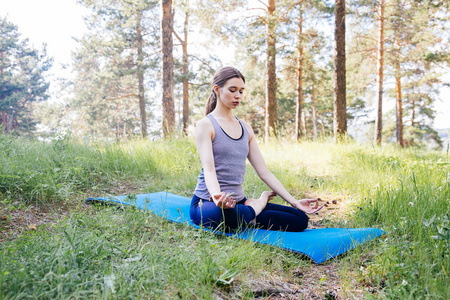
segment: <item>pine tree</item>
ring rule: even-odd
[[[28,44],[28,39],[21,39],[21,35],[18,31],[17,26],[11,23],[5,18],[0,18],[0,116],[0,127],[4,133],[9,134],[13,132],[18,133],[30,133],[35,129],[36,121],[32,115],[32,103],[49,98],[47,93],[49,84],[45,79],[45,72],[49,70],[52,64],[52,60],[47,57],[45,45],[42,50],[33,49]]]
[[[298,24],[298,60],[297,64],[298,68],[297,73],[297,101],[296,105],[295,126],[296,140],[299,141],[301,140],[302,126],[301,118],[302,114],[303,100],[303,55],[304,49],[303,40],[303,7],[301,2],[298,9],[299,13]],[[315,110],[315,106],[313,106],[314,112],[313,116],[314,120],[313,123],[315,127],[315,116],[316,118]],[[315,129],[315,137],[317,137],[317,132]]]
[[[173,87],[174,83],[173,78],[173,66],[174,62],[173,57],[173,40],[172,36],[173,28],[173,23],[172,0],[161,0],[161,38],[162,60],[162,94],[163,92],[162,101],[163,111],[162,128],[164,137],[169,137],[174,133],[175,125],[175,112],[173,94]]]
[[[190,14],[189,2],[188,0],[181,5],[184,11],[183,34],[183,38],[180,37],[174,27],[173,31],[175,36],[181,44],[182,50],[182,56],[181,71],[183,91],[183,99],[182,103],[183,103],[182,131],[185,136],[189,135],[188,134],[189,116],[189,70],[188,47],[189,18]]]
[[[327,20],[329,9],[323,1],[306,2],[302,1],[294,3],[287,1],[280,5],[280,22],[277,34],[279,47],[278,54],[281,59],[280,65],[278,95],[278,121],[285,134],[291,134],[297,142],[300,137],[305,138],[309,136],[315,139],[318,137],[318,121],[322,112],[326,115],[325,111],[319,111],[326,100],[330,100],[326,96],[331,92],[325,88],[329,83],[332,88],[332,82],[327,80],[323,74],[331,55],[326,55],[324,50],[331,46],[330,39],[325,37],[325,33],[318,30],[320,24]],[[292,124],[293,129],[287,127]],[[331,98],[331,109],[333,104]]]
[[[93,127],[100,127],[94,130],[101,135],[115,134],[118,138],[120,128],[123,136],[133,134],[136,126],[140,128],[140,133],[143,138],[148,136],[147,122],[147,103],[145,87],[150,82],[145,77],[154,78],[156,74],[154,67],[157,65],[158,59],[157,55],[150,56],[158,46],[159,28],[155,19],[157,3],[147,0],[110,0],[101,2],[90,0],[85,0],[81,3],[91,9],[93,13],[87,20],[90,31],[80,42],[80,47],[75,56],[75,70],[78,74],[74,85],[75,99],[71,102],[78,103],[81,117],[77,120],[80,127],[85,118],[88,123],[93,124],[89,120],[104,114],[104,118],[99,118]],[[133,109],[139,110],[139,116],[137,120]],[[85,85],[79,85],[82,81]],[[91,87],[87,91],[86,87]],[[96,103],[95,107],[91,103]]]
[[[382,136],[382,127],[383,129],[382,121],[383,87],[383,81],[384,75],[383,71],[384,65],[384,45],[385,41],[384,37],[385,15],[385,0],[379,0],[378,9],[378,32],[377,65],[377,85],[378,90],[377,113],[375,124],[375,129],[374,142],[377,146],[381,144]]]
[[[275,14],[275,0],[269,0],[267,5],[266,30],[266,46],[267,44],[266,53],[266,92],[265,115],[265,142],[267,143],[271,137],[277,137],[277,100],[276,95],[277,87],[276,64],[276,24],[277,18]]]
[[[335,9],[335,33],[334,76],[334,133],[335,141],[339,141],[340,139],[344,138],[347,132],[346,100],[346,66],[345,43],[345,0],[336,0]]]
[[[352,20],[353,34],[351,38],[352,43],[351,47],[350,76],[349,84],[353,90],[353,94],[359,93],[363,98],[370,98],[373,92],[377,92],[377,114],[374,138],[374,143],[379,144],[382,136],[386,135],[387,141],[391,136],[392,132],[391,128],[394,128],[397,143],[401,148],[407,139],[404,135],[409,135],[412,131],[404,121],[410,114],[409,110],[411,106],[405,103],[409,97],[410,90],[405,88],[412,81],[420,82],[425,78],[429,78],[428,85],[437,87],[440,83],[439,76],[436,71],[445,61],[446,54],[449,50],[444,50],[445,46],[441,41],[445,34],[442,29],[448,21],[448,4],[438,1],[434,2],[409,0],[403,1],[366,0],[353,2],[352,13]],[[384,128],[382,122],[390,117],[382,113],[382,103],[393,99],[396,106],[395,119],[395,126]],[[376,86],[371,89],[371,81],[376,79]],[[393,83],[394,88],[386,87],[386,83]],[[427,57],[432,59],[427,62]],[[392,124],[389,119],[388,124]]]

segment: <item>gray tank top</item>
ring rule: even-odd
[[[215,167],[218,181],[222,192],[230,193],[234,192],[233,199],[240,202],[244,197],[243,185],[246,165],[246,161],[249,151],[249,134],[244,124],[238,119],[242,129],[242,134],[240,138],[236,139],[231,138],[220,126],[214,117],[210,114],[206,117],[208,117],[214,126],[215,134],[212,145]],[[207,189],[204,176],[203,167],[198,177],[197,185],[194,194],[201,199],[209,199],[210,195]]]

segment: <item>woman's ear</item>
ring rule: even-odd
[[[219,86],[215,85],[214,85],[213,89],[217,96],[219,96],[219,88],[220,90]]]

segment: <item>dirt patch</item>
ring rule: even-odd
[[[318,212],[312,215],[309,215],[310,220],[309,222],[308,229],[313,229],[329,227],[333,225],[332,223],[335,222],[339,223],[344,222],[344,224],[346,219],[350,215],[352,208],[348,203],[347,199],[343,197],[337,197],[330,194],[318,195],[310,195],[306,196],[309,198],[319,198],[319,205],[324,207]],[[330,225],[330,221],[332,222]]]
[[[265,279],[248,279],[239,281],[230,289],[228,294],[219,295],[218,299],[240,298],[251,293],[255,299],[327,299],[363,299],[368,289],[360,287],[357,281],[349,278],[356,278],[354,272],[347,272],[344,279],[341,275],[340,266],[339,261],[326,264],[317,265],[313,264],[309,267],[294,270],[289,276],[277,276],[269,273]]]
[[[268,274],[263,278],[250,278],[237,280],[227,292],[219,292],[216,299],[242,298],[245,293],[251,293],[255,299],[362,299],[367,292],[372,292],[370,285],[365,286],[358,281],[356,271],[347,269],[343,275],[342,262],[339,258],[319,265],[313,263],[309,266],[293,270],[288,276],[284,275]],[[0,242],[17,239],[26,231],[37,230],[44,225],[54,224],[63,219],[75,211],[92,211],[92,206],[84,202],[85,198],[108,195],[125,195],[129,193],[140,193],[142,188],[133,184],[121,183],[110,186],[108,190],[90,192],[85,195],[80,195],[68,202],[64,202],[44,205],[28,205],[20,209],[14,208],[12,204],[0,206]],[[329,227],[329,223],[324,223],[324,218],[341,220],[348,215],[350,206],[346,204],[346,199],[333,198],[329,195],[307,195],[311,198],[316,197],[321,197],[320,204],[325,206],[320,212],[310,216],[310,228],[322,228]]]
[[[42,205],[38,206],[34,205],[30,205],[23,208],[16,208],[13,204],[3,205],[0,209],[0,242],[2,242],[19,238],[24,232],[32,230],[37,230],[45,224],[48,225],[54,224],[65,217],[69,216],[71,212],[75,211],[86,210],[87,205],[81,202],[79,203],[59,203]]]
[[[96,191],[90,191],[87,193],[82,193],[66,201],[36,205],[35,204],[25,205],[19,202],[12,201],[6,204],[0,204],[0,242],[10,241],[19,238],[25,232],[32,230],[37,230],[44,225],[49,225],[57,223],[58,221],[70,216],[71,213],[76,211],[81,212],[93,207],[83,202],[90,197],[99,197],[107,195],[125,195],[128,193],[139,193],[141,187],[133,183],[121,182],[112,184],[107,189]]]

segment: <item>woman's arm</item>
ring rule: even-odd
[[[322,208],[322,206],[319,207],[318,203],[318,199],[310,199],[296,200],[286,189],[282,184],[270,171],[267,166],[258,146],[256,138],[252,129],[250,125],[246,124],[248,130],[250,135],[249,148],[249,153],[248,158],[250,162],[260,178],[265,184],[282,198],[294,207],[306,213],[311,214],[316,212]],[[309,203],[315,203],[315,205],[311,207]]]
[[[214,161],[214,157],[212,147],[212,140],[214,137],[214,128],[210,120],[206,118],[204,118],[197,123],[195,134],[195,138],[197,149],[202,165],[204,173],[205,181],[208,191],[212,195],[212,199],[218,207],[227,208],[231,208],[235,206],[235,202],[233,198],[221,191],[218,181]]]

